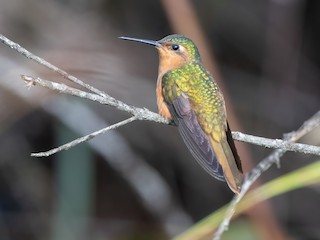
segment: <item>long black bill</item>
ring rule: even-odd
[[[120,39],[132,41],[144,43],[152,45],[157,47],[161,47],[162,45],[157,41],[142,39],[137,38],[123,37],[119,37]]]

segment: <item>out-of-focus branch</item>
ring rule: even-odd
[[[274,151],[268,156],[264,159],[255,167],[247,174],[244,182],[242,186],[240,194],[235,196],[231,202],[226,212],[224,219],[215,233],[213,240],[218,240],[222,237],[223,232],[227,230],[231,219],[235,213],[235,209],[240,200],[242,199],[252,185],[260,176],[264,172],[270,168],[272,164],[277,163],[287,150],[284,149],[278,149]],[[303,123],[303,124],[298,130],[284,135],[284,141],[283,145],[286,145],[296,141],[320,125],[320,111],[319,111],[309,119]]]
[[[1,34],[0,35],[0,42],[1,42],[8,46],[29,59],[30,59],[47,68],[57,73],[67,79],[91,91],[104,97],[106,97],[113,98],[101,90],[95,88],[90,85],[85,83],[79,79],[74,76],[71,75],[57,67],[43,59],[35,55],[24,48],[22,47],[18,44],[12,41]]]

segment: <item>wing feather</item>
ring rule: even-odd
[[[195,113],[192,109],[189,101],[187,97],[183,94],[176,98],[169,106],[174,120],[178,126],[179,131],[185,143],[189,149],[193,156],[202,167],[212,176],[217,179],[221,181],[225,181],[223,170],[216,157],[209,139],[200,126],[197,117]]]

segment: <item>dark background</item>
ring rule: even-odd
[[[221,84],[229,107],[231,128],[255,135],[281,139],[283,133],[296,129],[319,109],[320,95],[320,30],[320,2],[315,0],[239,0],[176,1],[172,1],[76,0],[39,1],[35,0],[0,0],[0,32],[32,52],[96,87],[129,104],[156,111],[155,89],[158,59],[157,52],[152,47],[122,41],[116,38],[123,35],[157,40],[171,33],[183,33],[195,40],[201,52],[216,59],[204,62]],[[28,90],[20,79],[20,74],[28,74],[70,84],[57,75],[21,56],[4,45],[0,46],[0,239],[168,239],[178,234],[228,202],[233,196],[226,184],[213,179],[197,165],[181,140],[175,127],[149,122],[135,122],[67,151],[45,158],[33,158],[29,156],[31,152],[47,150],[125,118],[129,116],[110,107],[59,94],[37,87]],[[320,239],[319,185],[290,192],[275,198],[237,219],[234,224],[243,223],[251,238],[239,230],[236,239]],[[280,169],[274,167],[261,177],[266,182],[318,159],[313,156],[289,153],[283,159]],[[271,151],[261,147],[239,144],[243,163],[247,171]],[[179,11],[189,2],[199,24],[196,28],[179,23],[179,18],[186,22],[191,19]],[[316,145],[320,142],[319,129],[304,138],[303,142]],[[197,31],[202,33],[209,49],[199,41]],[[264,210],[271,216],[265,217]]]

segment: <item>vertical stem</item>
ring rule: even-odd
[[[89,228],[88,223],[88,218],[91,214],[94,191],[93,193],[93,175],[94,173],[92,157],[89,147],[85,144],[80,147],[61,152],[57,155],[56,176],[57,186],[56,188],[57,194],[53,227],[52,240],[83,240],[88,239],[88,232]],[[57,140],[58,144],[65,142],[69,139],[76,137],[74,133],[64,126],[60,124],[56,128]]]

